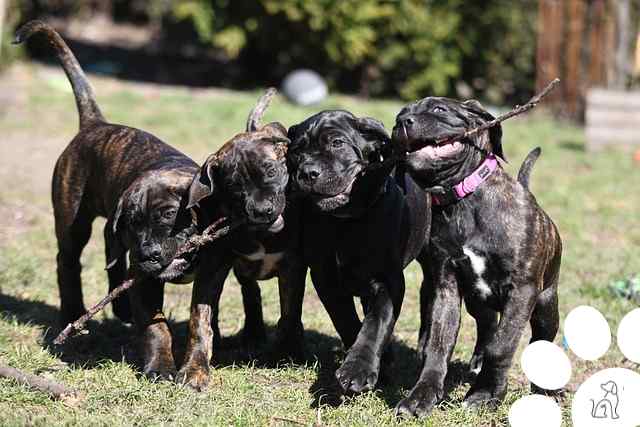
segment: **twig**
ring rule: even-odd
[[[32,374],[26,373],[17,369],[4,365],[0,365],[0,377],[13,379],[19,383],[47,394],[56,400],[59,400],[68,406],[75,406],[81,400],[81,396],[76,391],[67,388],[63,385],[54,381]]]
[[[246,131],[251,132],[257,130],[267,107],[268,107],[273,97],[278,91],[274,88],[269,88],[259,99],[255,107],[249,115],[246,126]]]
[[[495,126],[500,123],[508,119],[521,114],[530,110],[537,106],[540,101],[559,84],[560,80],[556,78],[547,85],[540,93],[535,95],[526,104],[519,106],[519,105],[510,111],[482,125],[477,127],[446,138],[436,142],[439,143],[451,141],[458,139],[471,136]]]
[[[243,223],[243,221],[238,220],[231,223],[224,227],[217,229],[228,218],[222,217],[206,228],[202,234],[191,236],[188,241],[179,248],[173,258],[180,258],[192,254],[204,246],[224,236]],[[59,345],[65,342],[70,335],[84,329],[85,323],[111,302],[120,294],[134,285],[134,279],[128,279],[114,289],[100,301],[89,309],[85,314],[75,321],[67,325],[53,341],[54,345]]]
[[[271,417],[271,421],[278,421],[292,424],[299,425],[305,425],[304,423],[297,420],[292,419],[283,417],[273,416]]]
[[[69,336],[71,334],[84,329],[85,323],[112,301],[121,293],[131,287],[134,283],[134,279],[128,279],[114,289],[100,301],[89,309],[87,312],[74,322],[68,324],[58,336],[54,339],[53,343],[56,345],[62,344]]]

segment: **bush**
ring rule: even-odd
[[[112,8],[119,16],[134,15],[138,18],[142,9],[151,22],[160,23],[164,37],[169,42],[182,41],[185,35],[201,45],[223,51],[227,58],[254,71],[255,84],[278,83],[287,72],[300,67],[312,68],[327,77],[332,87],[344,91],[356,91],[369,95],[400,96],[408,100],[427,95],[469,95],[487,97],[496,102],[515,97],[519,100],[529,95],[533,86],[536,1],[478,0],[264,0],[243,1],[223,0],[136,1],[112,0]],[[30,0],[39,4],[63,5],[71,11],[70,0]],[[460,91],[459,82],[466,82],[466,90]],[[93,2],[86,2],[81,9],[86,10]],[[100,2],[103,11],[105,2]]]

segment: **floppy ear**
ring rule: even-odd
[[[107,264],[105,269],[109,269],[115,265],[121,255],[126,252],[126,249],[122,242],[121,235],[124,231],[124,227],[122,215],[124,208],[126,193],[120,197],[120,198],[113,214],[108,220],[109,224],[105,229],[105,237],[107,249]]]
[[[218,161],[217,154],[212,154],[207,159],[200,170],[195,176],[189,188],[187,207],[187,209],[190,209],[199,203],[203,199],[210,196],[214,193],[214,172],[218,165]]]
[[[494,126],[488,129],[489,137],[494,155],[506,160],[502,147],[502,128],[500,122]],[[482,119],[486,122],[492,121],[496,118],[486,110],[478,100],[468,100],[462,103],[462,104],[468,111]]]
[[[356,119],[356,128],[365,139],[372,144],[371,148],[372,149],[362,153],[367,157],[373,155],[377,156],[382,154],[383,158],[391,154],[392,147],[390,142],[391,140],[389,135],[381,122],[373,118],[367,117],[363,117]],[[380,160],[377,157],[375,161]]]

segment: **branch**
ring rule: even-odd
[[[62,401],[66,406],[76,406],[82,398],[76,391],[67,388],[63,385],[54,381],[35,375],[23,372],[17,369],[8,366],[0,365],[0,377],[12,379],[21,384],[45,393],[52,397],[53,399]]]
[[[188,241],[179,248],[173,258],[180,258],[194,253],[204,246],[212,242],[225,236],[244,222],[240,220],[232,222],[224,227],[217,229],[228,218],[222,217],[206,228],[202,234],[191,236]],[[114,289],[100,301],[89,309],[85,314],[75,321],[67,325],[53,341],[55,345],[63,344],[70,335],[82,330],[85,326],[86,322],[93,317],[120,294],[134,285],[134,279],[128,279]]]
[[[460,133],[437,142],[437,144],[471,136],[495,126],[502,122],[515,116],[519,115],[532,109],[538,105],[542,100],[545,97],[559,84],[560,80],[557,78],[552,81],[538,94],[534,96],[525,104],[521,106],[517,106],[510,111],[480,126]]]
[[[274,88],[269,88],[259,99],[256,105],[249,115],[246,126],[246,131],[251,132],[257,130],[267,107],[268,107],[273,97],[278,91]]]
[[[56,345],[60,345],[68,338],[70,334],[75,333],[83,329],[87,321],[100,311],[108,304],[114,300],[119,294],[131,287],[134,283],[133,278],[125,281],[114,289],[106,296],[96,304],[90,308],[87,312],[78,319],[72,323],[69,323],[58,336],[54,339],[53,343]]]

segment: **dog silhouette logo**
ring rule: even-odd
[[[617,384],[613,381],[608,381],[605,383],[600,385],[600,387],[604,392],[604,397],[598,401],[590,398],[592,404],[591,415],[593,418],[602,419],[611,419],[616,420],[620,418],[618,411],[619,400]]]

